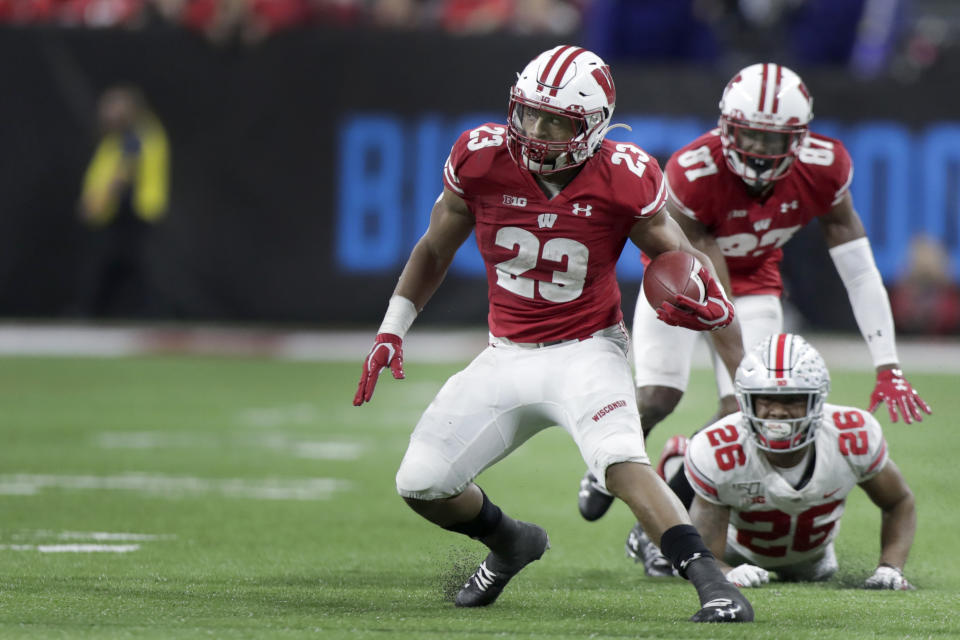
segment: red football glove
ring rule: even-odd
[[[898,419],[898,411],[903,417],[905,423],[910,424],[914,421],[922,421],[921,409],[928,414],[932,414],[932,410],[911,385],[903,376],[901,369],[889,369],[877,373],[876,385],[871,395],[868,410],[872,413],[882,402],[886,402],[891,421],[896,423]]]
[[[705,267],[701,267],[698,275],[705,284],[707,293],[706,302],[702,304],[697,301],[682,294],[677,294],[673,302],[664,302],[656,311],[658,319],[670,325],[683,327],[697,331],[710,330],[716,330],[726,326],[732,322],[734,315],[734,308],[732,304],[726,297],[721,287],[712,277]]]
[[[380,373],[383,368],[389,366],[395,379],[404,379],[405,375],[402,367],[402,339],[397,335],[386,333],[381,333],[376,336],[374,344],[364,363],[359,385],[353,401],[353,406],[359,406],[371,400]]]

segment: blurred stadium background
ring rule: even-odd
[[[429,209],[439,190],[441,165],[458,131],[481,120],[504,120],[508,87],[526,60],[559,40],[593,47],[612,64],[618,90],[617,121],[633,126],[615,135],[639,144],[661,159],[715,122],[718,97],[731,72],[755,60],[776,59],[800,71],[815,97],[815,131],[839,137],[851,151],[856,167],[853,194],[887,285],[924,289],[922,320],[898,317],[899,332],[954,334],[960,329],[956,284],[960,271],[960,94],[954,86],[960,70],[960,5],[946,0],[535,1],[531,0],[0,0],[0,51],[5,99],[0,102],[3,147],[0,151],[0,317],[17,323],[173,322],[322,329],[376,325],[409,250],[425,227]],[[163,214],[132,246],[143,269],[133,284],[123,282],[122,266],[90,275],[92,232],[77,215],[81,187],[99,138],[97,102],[107,88],[119,85],[139,88],[169,139],[169,186]],[[785,267],[790,328],[810,332],[857,333],[845,294],[814,224],[787,244]],[[484,327],[486,310],[485,286],[475,245],[468,243],[417,326]],[[628,249],[619,267],[628,318],[643,270],[636,252]],[[96,305],[77,304],[93,277],[111,282]]]

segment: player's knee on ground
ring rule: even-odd
[[[673,412],[683,395],[683,391],[664,386],[646,386],[637,388],[637,401],[644,433],[646,436],[661,421]]]

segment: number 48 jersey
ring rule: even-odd
[[[793,166],[785,176],[774,184],[772,191],[761,198],[750,196],[743,181],[727,167],[718,128],[703,135],[674,153],[666,165],[667,183],[671,199],[683,213],[705,225],[723,253],[729,271],[734,295],[767,294],[781,295],[782,287],[779,265],[782,259],[782,246],[798,231],[816,217],[827,214],[847,193],[854,172],[850,156],[840,141],[812,133],[808,134]]]
[[[812,473],[805,473],[798,489],[790,485],[756,446],[754,438],[741,413],[735,413],[698,432],[690,441],[684,464],[686,476],[698,495],[709,502],[730,507],[727,546],[754,564],[767,568],[791,565],[818,559],[836,536],[847,496],[854,486],[870,479],[882,470],[889,457],[880,425],[872,415],[857,408],[826,404],[812,445],[814,458]]]
[[[548,199],[529,170],[519,168],[506,146],[506,126],[489,123],[461,134],[444,166],[444,185],[463,199],[476,219],[476,240],[485,264],[488,282],[490,308],[488,320],[492,335],[526,343],[581,338],[621,322],[622,316],[615,267],[633,225],[640,219],[654,216],[666,201],[666,188],[657,161],[633,144],[608,141],[584,164],[577,175],[556,195]]]

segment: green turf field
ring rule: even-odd
[[[169,357],[112,359],[0,358],[0,638],[779,638],[960,638],[960,492],[951,470],[960,445],[956,375],[910,375],[936,412],[921,425],[892,424],[880,413],[892,454],[917,496],[920,526],[906,574],[920,589],[909,593],[867,592],[854,587],[872,572],[879,549],[879,511],[858,491],[852,494],[838,539],[841,577],[824,585],[771,585],[749,592],[758,617],[755,625],[694,625],[685,621],[698,607],[693,589],[680,579],[650,579],[623,555],[623,542],[632,520],[622,503],[597,524],[582,521],[576,511],[576,490],[583,468],[575,448],[560,429],[547,430],[479,479],[483,488],[510,514],[546,527],[553,549],[513,581],[496,604],[485,610],[456,610],[448,596],[484,556],[479,544],[436,528],[414,515],[394,493],[394,474],[414,422],[442,383],[459,366],[406,363],[407,381],[382,380],[371,406],[351,407],[359,365],[224,358]],[[654,432],[648,447],[655,457],[668,435],[690,432],[714,411],[715,395],[707,372],[697,372],[681,408]],[[832,402],[864,405],[872,387],[872,375],[834,373]]]

